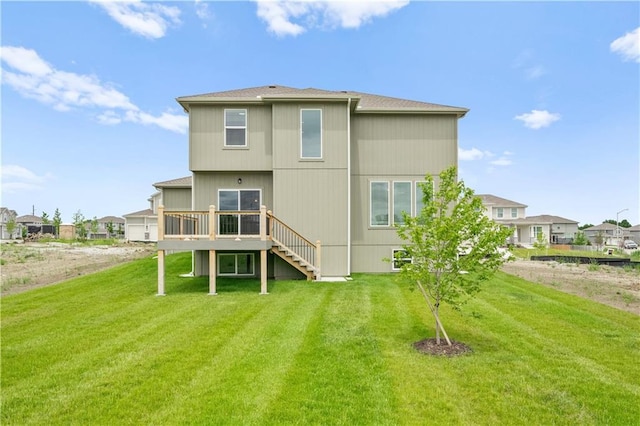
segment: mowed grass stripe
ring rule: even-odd
[[[325,297],[317,314],[309,325],[302,348],[297,355],[286,381],[286,390],[274,402],[264,420],[266,424],[392,424],[397,422],[395,411],[396,406],[391,380],[381,355],[377,339],[371,328],[374,307],[370,297],[372,287],[354,281],[346,283],[324,283],[319,285],[326,289]]]
[[[167,257],[167,297],[156,297],[156,261],[149,259],[58,285],[2,299],[2,424],[426,424],[633,424],[640,417],[638,381],[640,350],[638,320],[635,316],[501,274],[487,284],[482,292],[459,312],[443,306],[441,315],[451,336],[472,346],[474,354],[451,359],[426,356],[414,350],[411,343],[433,335],[433,320],[420,294],[393,275],[354,275],[354,281],[342,283],[273,282],[268,296],[258,296],[258,280],[218,280],[218,296],[207,296],[207,278],[178,278],[192,267],[188,253]]]
[[[316,288],[311,298],[305,281],[278,286],[286,288],[288,297],[278,297],[278,291],[269,296],[251,296],[259,299],[263,306],[259,313],[248,321],[238,322],[236,331],[231,339],[215,351],[203,349],[212,355],[207,359],[203,359],[192,379],[173,390],[163,407],[148,419],[154,424],[171,424],[177,418],[196,418],[202,423],[260,424],[261,415],[281,392],[284,378],[302,343],[308,322],[314,315],[322,299],[322,290]]]

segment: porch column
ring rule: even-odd
[[[216,250],[209,250],[209,295],[217,295],[216,290]]]
[[[261,250],[260,257],[261,267],[260,265],[261,285],[261,290],[260,295],[268,295],[267,286],[267,250]]]
[[[158,289],[157,296],[165,296],[165,251],[159,249],[157,259],[158,257]]]
[[[264,242],[267,238],[267,210],[266,206],[262,205],[260,208],[260,239]]]
[[[321,242],[322,241],[318,240],[316,242],[316,265],[315,265],[317,269],[316,280],[321,280],[322,269],[321,268],[322,251]]]

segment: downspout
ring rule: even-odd
[[[351,272],[352,245],[351,236],[351,205],[352,201],[351,192],[351,127],[350,122],[351,114],[350,110],[351,106],[351,99],[349,96],[347,107],[347,275],[350,276]]]

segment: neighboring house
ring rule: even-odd
[[[632,239],[632,228],[628,228],[618,227],[617,225],[609,223],[601,223],[601,224],[589,227],[583,230],[588,240],[593,244],[597,244],[599,237],[602,241],[601,244],[606,245],[612,245],[614,246],[621,245],[624,239]]]
[[[98,226],[97,232],[90,232],[90,238],[94,239],[105,238],[124,237],[124,233],[125,219],[120,217],[112,216],[106,216],[98,219],[97,218]],[[109,224],[111,224],[113,228],[113,233],[111,236],[109,233]],[[87,229],[90,230],[91,228],[91,221],[89,221],[87,225]]]
[[[192,178],[190,176],[152,184],[158,190],[148,200],[150,204],[149,208],[144,210],[124,215],[124,227],[125,239],[129,241],[156,242],[158,238],[157,215],[159,206],[164,203],[166,210],[191,210],[191,192]]]
[[[9,209],[5,207],[0,207],[0,239],[12,239],[20,235],[19,231],[19,227],[17,221],[16,222],[17,215],[16,211]],[[15,226],[12,233],[10,234],[6,225],[13,220]]]
[[[636,225],[629,228],[627,228],[628,234],[629,232],[629,238],[627,239],[630,239],[634,241],[640,245],[640,225]]]
[[[252,88],[182,97],[176,99],[189,115],[189,168],[192,173],[192,197],[190,210],[181,212],[166,195],[158,212],[158,234],[159,294],[164,294],[164,256],[166,250],[194,250],[194,275],[209,275],[210,293],[214,294],[217,275],[261,277],[261,292],[266,293],[266,277],[281,278],[306,277],[310,279],[347,276],[354,272],[387,272],[395,269],[393,263],[386,262],[402,244],[394,227],[401,219],[402,210],[414,215],[420,208],[421,198],[418,184],[426,174],[437,175],[448,167],[457,165],[458,146],[457,137],[458,120],[467,113],[467,109],[356,92],[292,88],[279,85]]]
[[[499,223],[513,228],[514,232],[512,236],[509,240],[509,243],[514,244],[532,245],[536,242],[539,234],[543,235],[546,242],[552,244],[570,244],[578,231],[578,222],[558,216],[548,215],[526,216],[526,209],[528,206],[520,203],[488,194],[478,194],[486,210],[485,213],[488,217]]]

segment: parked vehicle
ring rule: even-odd
[[[638,249],[638,245],[635,241],[631,240],[625,240],[623,244],[623,247],[626,249]]]

